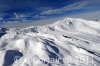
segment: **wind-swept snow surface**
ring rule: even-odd
[[[0,29],[4,31],[4,33],[0,33],[0,66],[100,66],[100,22],[94,21],[89,21],[82,19],[69,18],[65,18],[52,24],[41,26],[35,26],[21,29],[17,29],[13,28],[5,30],[6,29],[2,28]]]

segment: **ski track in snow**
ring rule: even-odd
[[[76,18],[66,18],[51,24],[50,24],[42,26],[34,26],[26,28],[19,29],[13,28],[1,28],[0,31],[0,66],[100,66],[100,23],[96,21],[90,21],[82,19]],[[52,60],[53,58],[53,62],[49,62]],[[59,62],[56,62],[57,61]]]

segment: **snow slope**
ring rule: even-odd
[[[20,29],[12,28],[5,30],[7,29],[1,28],[0,31],[1,33],[3,29],[4,34],[0,33],[0,66],[37,66],[100,66],[100,22],[94,21],[90,21],[82,19],[76,18],[66,18],[51,24],[50,24],[42,26],[34,26]]]

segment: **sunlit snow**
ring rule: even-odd
[[[96,21],[90,21],[82,19],[76,18],[65,18],[61,20],[53,23],[51,24],[40,26],[34,26],[26,28],[19,29],[17,28],[9,28],[6,30],[3,28],[0,29],[0,33],[3,30],[4,33],[1,33],[0,34],[0,66],[37,66],[100,66],[100,22]]]

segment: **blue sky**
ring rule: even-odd
[[[9,20],[13,22],[13,20],[17,20],[16,19],[18,20],[23,19],[27,21],[31,20],[34,21],[47,20],[54,19],[62,17],[71,17],[86,18],[88,17],[89,20],[90,18],[93,19],[91,18],[97,19],[96,18],[100,19],[99,15],[100,13],[100,0],[0,0],[0,18],[1,22],[0,23],[2,23],[2,20],[6,20],[5,21]],[[92,18],[91,17],[92,15],[92,14],[96,16],[92,17]],[[87,15],[88,13],[88,16]]]

